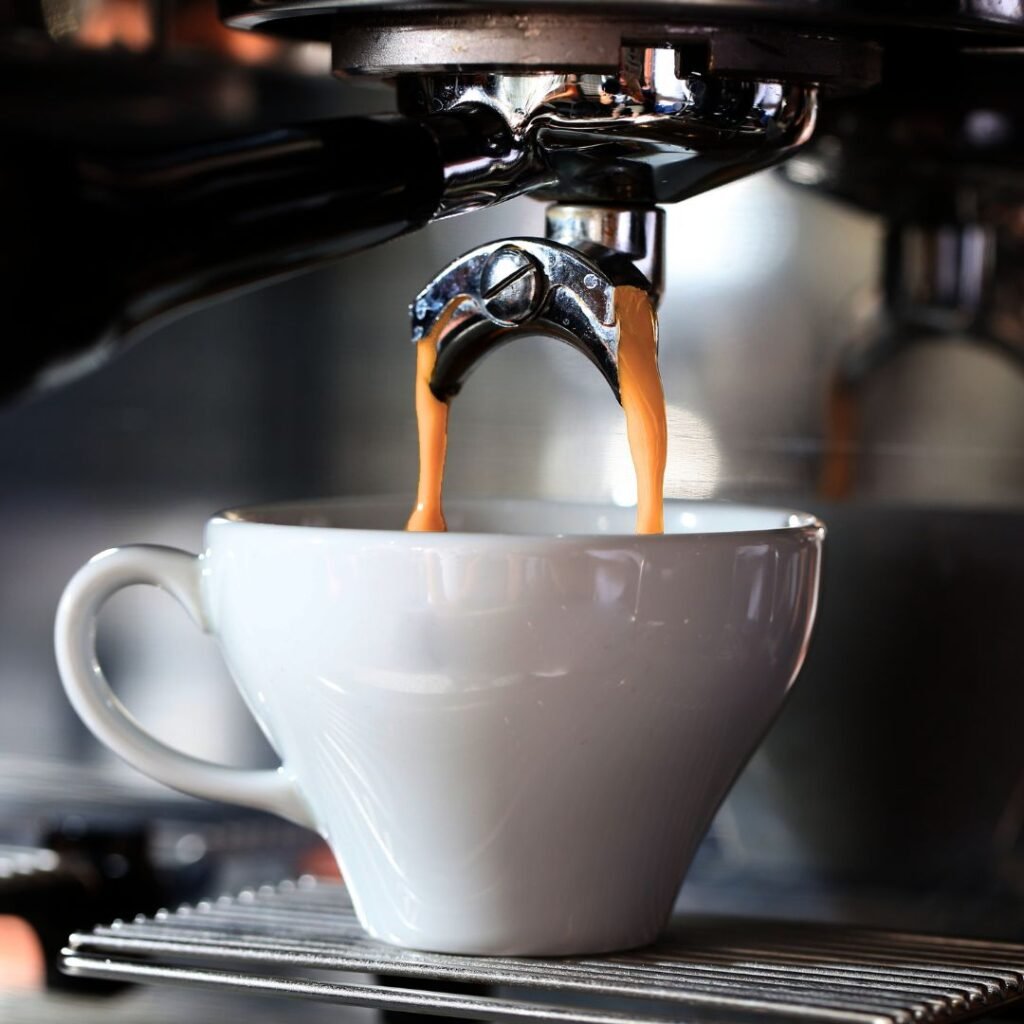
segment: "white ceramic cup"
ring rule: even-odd
[[[529,955],[596,953],[653,941],[668,916],[691,857],[722,798],[776,714],[802,663],[815,615],[823,526],[806,513],[706,503],[666,503],[666,536],[634,536],[632,509],[522,502],[451,503],[448,534],[403,533],[405,502],[359,499],[224,512],[208,521],[202,555],[151,546],[130,546],[98,554],[70,580],[55,621],[57,660],[70,701],[95,735],[137,769],[186,793],[271,811],[320,831],[337,856],[361,922],[373,937],[407,947],[451,953]],[[201,628],[215,635],[240,691],[283,763],[278,770],[256,771],[213,765],[170,749],[145,731],[111,692],[93,650],[96,614],[113,592],[138,582],[160,586],[175,596]]]

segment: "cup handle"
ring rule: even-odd
[[[172,749],[143,729],[112,691],[97,660],[95,649],[96,618],[102,605],[118,590],[138,583],[157,586],[173,595],[203,632],[209,631],[200,597],[201,559],[178,549],[149,545],[133,545],[101,552],[80,569],[66,586],[59,604],[55,624],[55,650],[60,676],[72,706],[95,736],[131,765],[154,779],[180,791],[198,797],[268,811],[308,828],[316,828],[311,812],[285,769],[247,770],[215,764]]]

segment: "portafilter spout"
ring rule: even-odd
[[[647,280],[647,289],[656,303],[664,290],[664,258],[665,211],[655,206],[617,206],[602,204],[579,204],[553,203],[545,210],[545,235],[548,240],[578,249],[586,243],[625,255]]]
[[[452,303],[459,302],[436,340],[436,358],[430,389],[442,402],[457,394],[469,373],[488,352],[520,335],[545,335],[563,340],[593,361],[620,401],[616,288],[627,284],[651,292],[651,284],[624,254],[584,240],[576,247],[536,238],[515,238],[494,242],[468,252],[440,272],[418,296],[411,308],[413,342],[421,342]]]

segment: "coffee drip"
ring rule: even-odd
[[[664,533],[663,489],[667,455],[667,425],[664,395],[658,362],[657,316],[650,295],[644,290],[624,284],[615,290],[615,300],[619,330],[619,370],[620,396],[625,418],[628,442],[637,482],[637,509],[636,530],[638,534]]]
[[[430,383],[436,365],[438,340],[465,299],[464,295],[457,295],[447,305],[431,330],[417,343],[415,399],[419,446],[419,477],[416,505],[407,523],[406,530],[421,532],[442,532],[447,530],[442,503],[443,481],[446,454],[449,402],[436,397],[431,390]]]
[[[645,289],[624,283],[613,290],[613,307],[615,311],[619,395],[626,421],[627,438],[637,481],[637,534],[664,533],[663,491],[667,452],[667,427],[664,397],[657,357],[657,318],[652,297]],[[450,299],[438,317],[417,343],[415,398],[418,430],[420,466],[416,505],[408,521],[406,530],[424,532],[446,530],[442,499],[450,398],[439,398],[430,387],[438,357],[438,344],[468,296],[459,294]]]

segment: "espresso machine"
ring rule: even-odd
[[[225,855],[223,873],[181,871],[159,889],[148,866],[137,911],[104,882],[75,920],[63,915],[47,933],[77,932],[61,962],[57,939],[50,984],[109,987],[160,980],[178,985],[138,1013],[257,1013],[261,991],[280,1015],[357,1006],[475,1018],[614,1020],[644,994],[686,1007],[687,1019],[926,1019],[983,1013],[1024,986],[1024,764],[1017,726],[1024,708],[1016,643],[1024,572],[1024,384],[1017,373],[1024,330],[1024,169],[1021,158],[1024,11],[1018,3],[830,0],[625,0],[584,4],[247,0],[134,3],[123,0],[27,1],[0,10],[2,274],[7,345],[0,385],[0,465],[10,486],[0,524],[9,576],[0,593],[0,668],[22,724],[0,728],[8,752],[87,762],[91,745],[39,679],[56,679],[30,652],[47,646],[53,602],[79,557],[132,530],[179,544],[211,508],[241,500],[409,489],[413,476],[411,346],[457,290],[477,303],[439,353],[435,393],[454,396],[451,489],[460,493],[630,501],[608,298],[615,283],[636,282],[658,299],[671,444],[667,495],[787,503],[818,512],[830,527],[818,632],[794,695],[725,803],[680,895],[687,915],[737,915],[656,956],[557,969],[535,964],[471,965],[393,956],[359,946],[336,885],[279,879],[323,862],[291,832],[234,831],[281,855],[257,861],[241,839]],[[65,859],[98,863],[68,828],[33,835],[13,795],[4,840],[62,848]],[[167,826],[200,813],[125,791],[123,806],[210,846],[206,825]],[[123,617],[109,655],[137,668],[148,619]],[[256,736],[225,737],[208,727],[212,756],[267,757]],[[6,907],[29,919],[38,872],[26,871]],[[180,642],[171,654],[201,676],[209,656]],[[55,820],[88,818],[74,792]],[[159,708],[161,676],[137,699]],[[351,970],[383,979],[367,990],[351,982]],[[218,884],[243,895],[203,903]],[[154,999],[145,986],[110,999]]]

